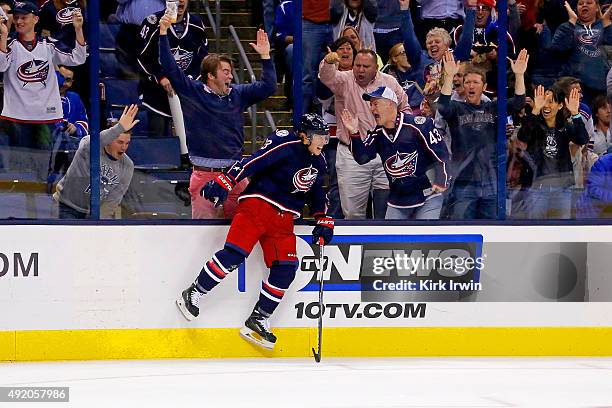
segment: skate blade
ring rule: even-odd
[[[248,327],[244,327],[240,329],[240,335],[246,340],[258,346],[269,350],[273,349],[275,344],[268,341],[262,338],[257,333],[252,330],[247,328]]]
[[[176,300],[176,304],[178,308],[179,309],[186,320],[191,321],[195,319],[196,317],[191,314],[187,309],[184,302],[183,298],[182,297]]]

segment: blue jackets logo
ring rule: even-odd
[[[23,82],[24,88],[28,83],[32,83],[41,82],[44,86],[48,75],[49,69],[49,65],[48,61],[33,59],[25,63],[20,66],[17,70],[17,76],[19,80]]]
[[[308,192],[315,182],[318,174],[318,170],[311,165],[310,167],[301,169],[296,172],[293,177],[293,182],[295,189],[292,193],[301,192]]]

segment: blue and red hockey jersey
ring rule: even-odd
[[[359,134],[351,135],[351,143],[350,148],[357,163],[364,164],[374,159],[379,154],[382,160],[384,169],[390,182],[390,190],[388,205],[397,208],[411,208],[421,206],[425,201],[427,197],[432,197],[440,193],[431,194],[432,183],[425,173],[431,168],[435,169],[433,184],[443,187],[447,186],[448,178],[447,167],[448,151],[442,136],[435,127],[432,119],[399,112],[396,121],[396,128],[392,134],[382,126],[378,126],[373,130],[368,132],[366,139],[362,140]]]
[[[242,159],[232,166],[227,174],[237,182],[247,177],[251,178],[247,188],[243,191],[238,200],[255,197],[268,202],[281,210],[291,212],[299,219],[304,205],[308,202],[313,216],[324,215],[327,211],[327,201],[323,186],[323,178],[327,170],[326,163],[323,155],[312,155],[294,131],[278,130],[267,138],[262,148],[250,157]]]

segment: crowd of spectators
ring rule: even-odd
[[[511,218],[538,219],[563,219],[605,216],[609,210],[605,156],[612,150],[610,127],[612,84],[612,10],[608,0],[507,0],[507,9],[501,10],[495,0],[302,0],[302,78],[302,110],[321,114],[330,126],[332,140],[324,151],[329,166],[328,191],[330,214],[339,219],[384,218],[390,180],[379,158],[362,165],[352,156],[350,136],[336,114],[346,108],[356,116],[363,138],[378,125],[374,108],[362,96],[384,86],[396,93],[398,111],[432,120],[447,149],[448,178],[440,214],[432,218],[457,220]],[[293,79],[294,1],[265,0],[261,4],[263,25],[273,47],[274,64],[261,54],[266,75],[260,85],[271,88],[241,102],[236,100],[241,93],[215,82],[225,60],[215,54],[206,79],[201,77],[208,52],[206,29],[198,15],[190,13],[188,0],[178,0],[178,19],[169,28],[168,43],[178,71],[161,64],[159,23],[164,14],[166,0],[119,0],[105,3],[102,17],[119,24],[116,51],[120,78],[138,79],[151,135],[165,136],[174,133],[181,139],[184,166],[222,171],[237,153],[233,151],[222,158],[208,155],[223,150],[222,141],[193,153],[200,144],[190,125],[204,119],[203,127],[210,127],[205,107],[195,105],[186,91],[188,81],[201,81],[209,91],[243,109],[272,93],[271,69],[287,84]],[[66,169],[80,139],[88,133],[86,81],[82,74],[86,0],[49,0],[35,5],[27,1],[0,1],[7,14],[0,35],[0,67],[4,70],[4,101],[0,141],[12,147],[54,151],[47,165],[50,190]],[[10,76],[17,49],[32,54],[41,42],[46,48],[44,60],[38,55]],[[500,168],[506,166],[506,204],[499,203]],[[497,122],[506,123],[506,151],[500,151]],[[21,102],[35,100],[25,117],[7,97]],[[497,100],[503,92],[508,117],[499,117]],[[507,89],[497,89],[500,68],[506,69]],[[500,40],[506,44],[508,63],[499,60]],[[507,32],[500,30],[499,17],[507,14]],[[244,141],[243,129],[236,132],[233,142]],[[191,191],[191,203],[199,201],[195,191]],[[50,75],[42,77],[46,60]],[[526,72],[515,71],[518,61]],[[2,154],[0,166],[9,166]],[[64,157],[56,151],[72,152]],[[284,88],[290,99],[291,87]],[[187,120],[187,127],[176,124]]]

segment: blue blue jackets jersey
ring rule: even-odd
[[[140,36],[143,46],[138,58],[139,67],[145,73],[147,78],[141,79],[139,87],[143,104],[160,115],[171,117],[167,95],[164,89],[159,85],[159,81],[164,77],[163,69],[159,62],[159,21],[166,11],[161,11],[146,17],[141,26]],[[172,26],[168,31],[167,36],[173,56],[179,68],[188,76],[193,79],[197,79],[200,74],[200,65],[203,59],[208,53],[208,43],[203,22],[197,14],[186,13],[182,21]]]
[[[251,105],[264,100],[276,91],[276,75],[272,59],[262,60],[263,73],[261,79],[253,83],[243,84],[232,84],[227,95],[221,96],[214,93],[202,82],[188,78],[184,72],[179,68],[171,51],[167,35],[159,37],[160,51],[160,61],[164,71],[181,101],[185,122],[187,141],[190,158],[193,164],[201,166],[222,167],[233,164],[232,161],[240,160],[242,156],[244,137],[244,111]],[[230,161],[228,164],[212,165],[205,159],[224,159]]]
[[[327,202],[323,187],[323,178],[327,170],[324,156],[311,154],[296,133],[285,130],[278,130],[267,138],[262,148],[251,156],[236,163],[227,173],[238,182],[246,177],[250,177],[250,182],[239,198],[239,200],[246,198],[253,197],[265,200],[281,210],[290,212],[299,218],[305,203],[309,202],[310,209],[313,216],[324,215],[327,210]]]
[[[435,127],[432,119],[409,114],[399,113],[395,133],[391,134],[384,128],[380,126],[369,132],[366,139],[362,141],[360,135],[351,135],[351,150],[356,161],[360,164],[364,164],[374,159],[378,153],[381,157],[384,169],[390,182],[390,193],[388,201],[389,206],[397,208],[411,208],[421,206],[425,201],[427,196],[432,196],[431,191],[432,184],[426,174],[427,169],[434,168],[435,177],[432,183],[445,188],[448,180],[446,165],[448,158],[448,151],[442,136]]]

